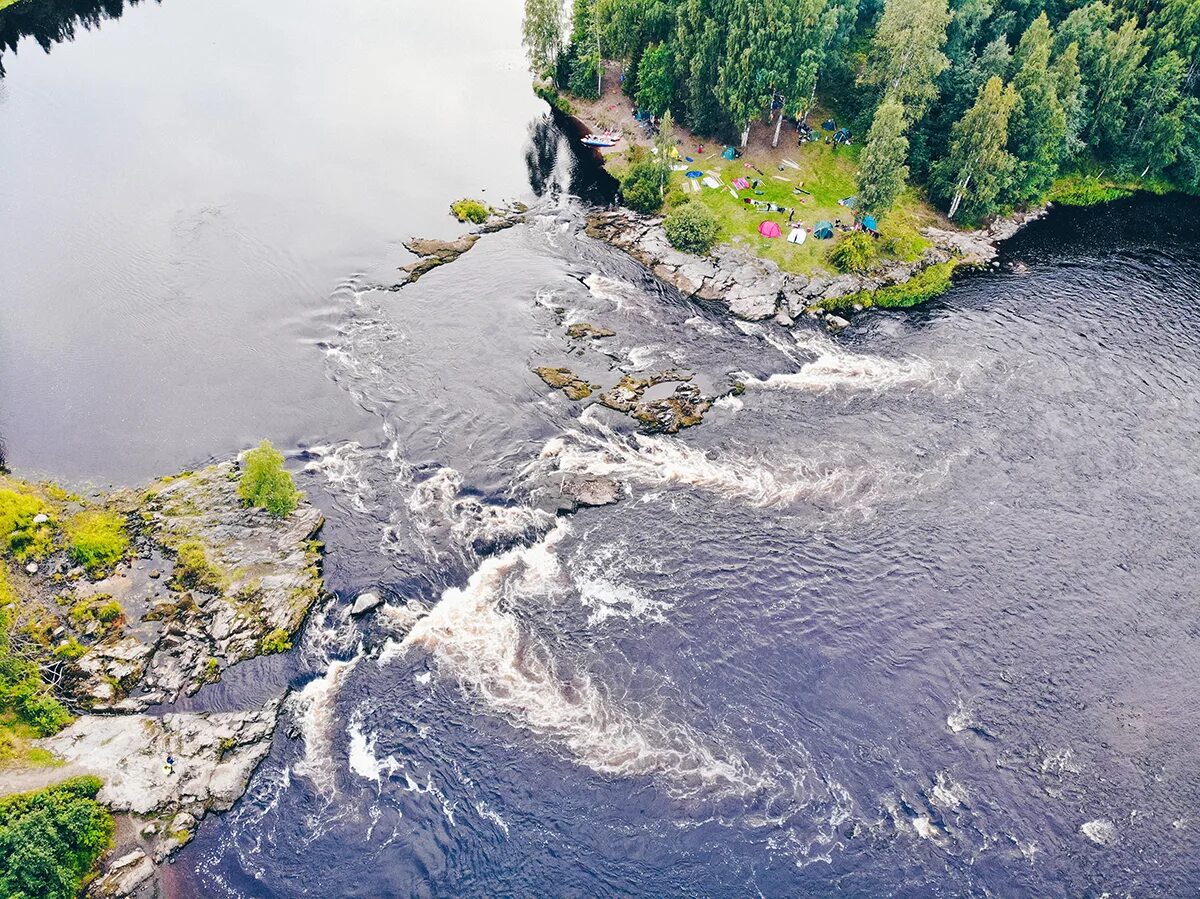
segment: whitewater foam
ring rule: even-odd
[[[794,390],[822,394],[838,391],[880,391],[904,387],[958,386],[949,380],[929,361],[916,357],[893,359],[850,352],[822,333],[813,331],[795,335],[796,348],[817,358],[801,363],[799,371],[773,374],[765,379],[749,378],[746,387],[779,390]],[[789,358],[798,361],[789,349],[783,348]]]
[[[334,724],[337,694],[343,681],[354,669],[361,657],[360,653],[348,661],[334,660],[321,677],[315,678],[291,697],[291,707],[304,739],[304,757],[294,765],[294,773],[306,778],[317,790],[330,799],[336,794],[336,769],[333,757]]]

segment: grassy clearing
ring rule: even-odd
[[[763,212],[743,202],[746,197],[795,210],[794,220],[810,230],[817,221],[826,220],[851,225],[855,212],[837,202],[854,194],[859,146],[836,146],[811,141],[803,145],[747,152],[742,158],[728,161],[720,157],[721,145],[707,147],[703,157],[697,158],[694,147],[679,149],[684,156],[693,156],[694,163],[682,163],[716,176],[723,186],[715,189],[700,185],[698,194],[689,186],[685,172],[671,172],[671,196],[684,191],[691,201],[703,203],[714,215],[721,226],[720,241],[745,248],[759,256],[774,261],[785,271],[808,274],[833,270],[825,255],[841,235],[822,241],[809,236],[804,244],[790,244],[783,238],[765,238],[758,234],[759,224],[766,219],[777,222],[785,236],[789,231],[788,212]],[[938,220],[936,213],[923,204],[915,192],[908,190],[879,225],[884,238],[878,244],[881,259],[915,260],[930,244],[919,229]],[[729,185],[738,176],[762,181],[757,188],[731,193]],[[784,158],[799,165],[799,170],[783,164]],[[797,187],[807,190],[809,194],[795,193]]]
[[[0,713],[0,768],[9,767],[34,768],[51,767],[61,767],[64,762],[47,750],[34,746],[33,741],[43,735],[38,729],[21,719],[16,712],[10,710]]]
[[[21,1],[22,0],[0,0],[0,11],[12,6]]]

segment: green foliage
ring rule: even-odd
[[[129,547],[129,541],[125,528],[124,518],[117,513],[105,510],[86,510],[76,514],[67,523],[65,528],[69,553],[74,561],[92,571],[100,570],[111,566],[125,555]]]
[[[99,594],[79,600],[73,605],[69,616],[73,624],[79,628],[85,628],[90,622],[95,621],[106,626],[115,624],[123,620],[124,612],[119,602],[107,594]]]
[[[536,77],[546,78],[554,72],[563,42],[563,25],[560,0],[524,0],[523,40],[531,67]]]
[[[303,496],[295,487],[290,473],[285,469],[283,456],[265,439],[258,447],[246,453],[242,462],[242,471],[238,487],[238,495],[250,505],[266,509],[272,516],[283,518],[290,514],[297,506]]]
[[[674,84],[671,55],[669,46],[663,42],[649,45],[642,57],[640,64],[636,98],[638,106],[660,117],[669,107],[674,91]]]
[[[479,224],[485,223],[491,215],[491,208],[477,199],[463,198],[452,203],[450,208],[453,215],[461,222]]]
[[[856,304],[866,307],[893,308],[904,308],[913,306],[938,296],[947,291],[951,287],[952,275],[956,263],[951,261],[926,267],[909,280],[873,291],[865,291],[829,301],[823,301],[823,306],[828,309],[851,309]]]
[[[45,505],[38,497],[11,489],[0,489],[0,548],[4,548],[21,562],[31,558],[42,558],[52,550],[53,533],[49,523],[35,524],[34,519],[45,512]]]
[[[1090,206],[1123,198],[1129,196],[1133,191],[1096,177],[1070,175],[1059,179],[1053,184],[1046,197],[1051,202],[1069,206]]]
[[[285,652],[291,649],[293,644],[287,631],[281,628],[277,628],[265,635],[260,642],[260,652],[264,654],[271,654]]]
[[[13,711],[40,735],[52,734],[69,722],[70,717],[66,710],[48,691],[42,681],[36,664],[13,652],[9,613],[0,608],[0,711]]]
[[[1005,85],[999,77],[993,76],[980,91],[976,102],[967,113],[953,128],[950,152],[935,170],[935,184],[941,195],[949,200],[949,215],[953,219],[961,208],[964,220],[975,221],[994,210],[996,200],[1008,186],[1016,162],[1006,150],[1009,120],[1016,101],[1015,89]]]
[[[10,583],[7,564],[0,558],[0,608],[10,605],[17,602],[17,596]]]
[[[66,662],[76,661],[86,653],[86,649],[73,635],[56,647],[53,652],[55,658]]]
[[[82,882],[103,852],[111,845],[115,829],[112,816],[94,800],[102,785],[97,777],[81,777],[67,780],[57,786],[0,799],[0,894],[11,899],[73,899],[80,891]]]
[[[878,86],[886,97],[902,106],[910,122],[920,118],[938,94],[936,79],[951,63],[941,50],[947,39],[947,29],[950,21],[947,0],[886,0],[884,11],[872,41],[872,51],[862,79],[864,83]]]
[[[879,215],[889,210],[902,190],[908,175],[908,168],[905,163],[908,154],[909,142],[905,134],[907,125],[903,108],[899,102],[890,99],[882,103],[876,112],[860,161],[857,183],[859,207],[865,212]]]
[[[848,234],[837,240],[827,253],[827,258],[838,271],[860,273],[869,269],[877,254],[874,238],[866,232],[859,231]]]
[[[574,110],[569,100],[560,94],[558,90],[551,84],[534,84],[534,93],[560,112],[566,115],[572,115]]]
[[[666,172],[662,163],[649,159],[642,159],[630,165],[623,175],[620,184],[621,195],[625,205],[639,212],[652,213],[661,208],[663,201]]]
[[[176,549],[176,561],[171,585],[178,590],[198,590],[210,593],[218,593],[224,588],[225,577],[222,571],[209,561],[204,545],[195,539],[181,542]]]
[[[714,215],[702,204],[685,202],[668,214],[664,221],[664,228],[668,239],[672,246],[682,251],[702,255],[708,253],[716,242],[720,232],[720,224]]]

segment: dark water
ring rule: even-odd
[[[179,896],[632,895],[1193,896],[1199,884],[1200,575],[1196,574],[1200,243],[1192,226],[1200,206],[1181,199],[1136,200],[1089,212],[1058,211],[1008,244],[1001,270],[967,276],[944,298],[917,311],[864,316],[836,340],[810,329],[741,324],[662,288],[626,257],[581,235],[583,195],[602,190],[564,150],[558,127],[525,97],[524,75],[450,73],[495,108],[484,185],[534,202],[530,224],[484,238],[469,255],[398,293],[381,290],[398,261],[393,235],[441,228],[444,200],[473,186],[413,135],[442,133],[426,110],[384,122],[361,115],[353,141],[304,151],[310,178],[280,180],[242,200],[236,218],[308,233],[286,259],[237,255],[233,236],[199,246],[176,282],[191,300],[172,308],[161,295],[106,311],[111,330],[86,325],[105,290],[147,291],[174,258],[152,242],[140,267],[117,255],[110,288],[97,286],[95,259],[56,236],[96,228],[124,254],[155,207],[209,188],[170,155],[73,174],[73,190],[91,195],[16,228],[6,209],[36,202],[36,179],[9,177],[9,164],[47,170],[30,147],[50,119],[83,116],[66,87],[71,52],[100,36],[129,43],[77,62],[100,98],[140,55],[178,59],[170,91],[188,93],[201,77],[192,55],[259,72],[210,102],[210,124],[277,102],[276,127],[325,129],[341,108],[278,94],[305,46],[261,9],[261,30],[216,50],[202,38],[235,13],[167,0],[53,49],[8,57],[2,134],[5,243],[24,241],[4,262],[2,418],[13,466],[99,479],[133,477],[225,452],[265,431],[289,448],[304,487],[328,513],[328,578],[342,598],[312,620],[287,662],[245,667],[195,698],[194,707],[225,707],[291,675],[291,712],[241,805],[204,826],[170,871]],[[715,386],[736,374],[751,386],[680,437],[637,437],[623,419],[549,395],[530,367],[569,364],[591,377],[683,366]],[[301,33],[353,49],[354,73],[325,62],[304,74],[382,109],[373,86],[408,64],[391,44],[433,52],[411,34],[417,14],[337,11]],[[616,473],[629,487],[622,503],[556,519],[534,507],[530,489],[551,469]],[[487,46],[518,67],[517,11],[478,6],[476,17],[445,11],[458,66]],[[265,179],[279,142],[245,133],[238,163]],[[575,356],[564,326],[580,319],[612,327],[618,335]],[[389,607],[360,622],[345,613],[355,592],[381,588]],[[399,196],[422,152],[430,153],[427,205]],[[221,426],[139,417],[186,402]],[[269,324],[241,355],[225,343],[246,318]],[[111,363],[106,340],[128,353],[141,334],[141,375]],[[159,97],[132,103],[153,131],[165,114]],[[54,403],[62,391],[94,390],[73,417]],[[116,186],[133,171],[160,187],[130,197]],[[174,378],[157,367],[182,356],[202,374]],[[37,360],[62,366],[54,379],[27,376]],[[284,392],[234,389],[260,374]],[[176,333],[152,317],[166,307],[182,317]],[[164,45],[173,16],[190,39]],[[275,287],[251,296],[232,286],[261,280]],[[318,177],[339,159],[353,177]],[[102,228],[105,196],[122,211]]]

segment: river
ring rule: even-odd
[[[302,487],[327,514],[327,579],[339,598],[313,618],[286,661],[238,666],[186,707],[229,708],[290,679],[293,709],[239,806],[206,822],[168,872],[180,897],[487,895],[1192,896],[1200,885],[1199,521],[1200,341],[1200,203],[1144,197],[1089,211],[1057,210],[1005,245],[999,269],[965,275],[947,295],[917,310],[860,315],[843,334],[743,322],[663,288],[625,255],[581,235],[584,215],[606,188],[527,89],[516,4],[242,6],[167,0],[133,6],[43,53],[28,37],[4,56],[0,100],[0,425],[14,469],[79,482],[130,482],[228,454],[265,435],[285,449]],[[566,364],[597,378],[670,367],[749,385],[678,436],[639,436],[626,419],[549,392],[530,368]],[[453,236],[447,200],[484,189],[532,204],[528,223],[483,238],[470,253],[399,291],[388,290],[409,235]],[[549,469],[612,473],[628,488],[619,504],[553,517],[532,492]],[[563,333],[576,320],[617,331],[579,352]],[[360,620],[347,615],[354,596],[380,589],[388,606]]]

